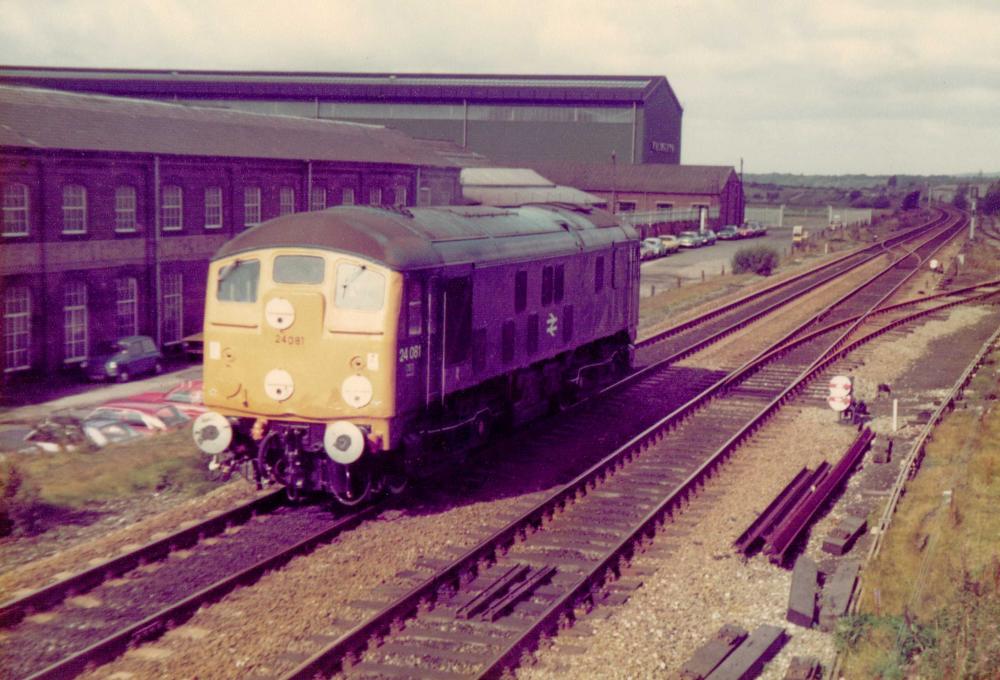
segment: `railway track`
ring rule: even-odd
[[[5,606],[6,624],[18,623],[4,631],[4,665],[19,677],[56,678],[73,677],[89,667],[108,662],[136,644],[159,636],[166,630],[189,617],[200,607],[223,597],[236,588],[255,582],[260,576],[365,521],[380,510],[376,505],[338,518],[319,506],[288,508],[279,490],[166,538],[161,539]]]
[[[640,435],[518,519],[392,602],[289,673],[285,678],[305,678],[342,669],[348,677],[411,677],[418,667],[421,677],[490,677],[510,666],[543,635],[551,632],[594,598],[618,567],[657,526],[684,505],[729,454],[829,364],[856,347],[908,321],[960,304],[998,294],[997,282],[973,295],[951,295],[954,299],[930,306],[920,300],[907,305],[927,307],[883,324],[842,348],[838,342],[860,327],[851,315],[833,326],[813,331],[766,355],[759,363],[743,368]],[[862,319],[873,311],[866,297],[853,296],[847,307]],[[890,279],[878,282],[882,290],[879,301],[899,283]]]
[[[943,212],[928,223],[865,248],[856,251],[707,312],[690,320],[674,326],[636,343],[638,364],[652,363],[668,358],[672,361],[677,361],[748,325],[787,304],[869,262],[898,250],[901,256],[908,253],[903,244],[936,228],[952,225],[961,218],[952,213]]]
[[[102,566],[0,610],[0,616],[13,622],[30,612],[55,606],[63,609],[54,616],[36,616],[8,634],[7,640],[14,640],[24,631],[26,638],[57,640],[61,643],[43,645],[46,649],[32,651],[29,643],[21,651],[32,677],[67,677],[90,665],[103,662],[121,653],[128,645],[160,634],[165,628],[186,618],[203,603],[217,599],[239,585],[252,582],[268,569],[281,564],[377,512],[375,507],[338,521],[296,517],[296,512],[275,512],[276,506],[242,510],[222,520],[215,518],[212,525],[196,526]],[[668,403],[675,406],[688,401],[722,376],[717,374],[661,365],[659,376],[645,378],[643,390],[669,395]],[[176,580],[172,586],[155,575],[155,570],[128,571],[138,565],[165,558],[171,550],[181,550],[184,565],[200,565],[191,571],[206,575],[218,573],[218,566],[212,567],[213,561],[226,563],[230,575],[215,584],[210,578],[187,582],[185,593],[198,592],[178,599]],[[627,423],[617,419],[614,424],[619,432],[638,432],[664,412],[662,401],[642,397],[619,387],[610,398],[619,403],[610,411],[631,416]],[[220,528],[240,524],[251,529],[233,532],[256,559],[241,559],[245,569],[236,569],[229,558],[218,559],[226,553],[214,540],[197,542],[199,536],[225,534]],[[57,605],[66,597],[78,594],[111,577],[113,584],[74,604]],[[602,453],[618,444],[605,437],[596,437],[590,454]],[[105,596],[104,592],[122,588],[121,576],[125,571],[130,574],[131,587],[117,591],[127,597]],[[266,557],[251,549],[257,542],[274,546]],[[86,636],[75,631],[67,635],[59,634],[57,621],[68,624],[71,631],[88,630]],[[119,628],[103,638],[113,620]],[[191,562],[191,547],[195,548],[200,556]],[[56,625],[56,629],[45,632],[39,626]],[[106,604],[113,610],[112,616],[101,610]],[[281,517],[292,529],[272,520]],[[644,403],[648,408],[636,410],[636,403]],[[142,606],[131,606],[129,601],[142,601]],[[43,665],[56,657],[61,657],[48,666]],[[249,523],[254,515],[261,519]],[[167,602],[172,592],[175,601]],[[163,593],[154,597],[151,592]]]

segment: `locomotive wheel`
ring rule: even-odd
[[[355,506],[365,501],[370,497],[372,489],[372,476],[370,466],[363,461],[349,465],[336,465],[333,475],[332,493],[339,503],[347,507]]]
[[[408,487],[409,478],[402,456],[395,456],[385,467],[382,473],[384,488],[392,495],[399,495]]]

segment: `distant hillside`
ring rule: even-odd
[[[784,173],[745,173],[744,178],[744,189],[748,204],[762,204],[796,206],[834,206],[883,209],[899,206],[907,194],[918,190],[925,199],[928,188],[940,185],[995,181],[1000,175],[992,176],[979,173],[963,176],[916,176],[908,175],[886,176],[856,175],[800,175]]]
[[[808,175],[784,173],[746,173],[743,180],[749,184],[794,187],[848,189],[861,189],[887,186],[892,175]],[[930,176],[912,175],[895,175],[897,186],[956,183],[980,178],[984,181],[1000,177],[1000,173],[987,174],[972,173],[964,175],[934,175]]]

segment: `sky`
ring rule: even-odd
[[[553,0],[476,2],[453,0],[284,0],[0,0],[0,64],[108,68],[334,71],[341,72],[628,75],[666,75],[683,107],[682,163],[744,166],[747,173],[782,172],[809,174],[938,174],[1000,172],[1000,2],[993,0],[766,1],[706,0]]]

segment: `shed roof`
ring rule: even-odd
[[[153,153],[158,154],[377,163],[442,167],[460,167],[439,145],[429,145],[395,130],[378,126],[288,116],[268,115],[179,105],[152,101],[90,95],[0,85],[0,146],[34,149],[62,149],[90,151]]]
[[[732,166],[675,165],[661,164],[598,164],[553,162],[549,163],[533,163],[532,167],[542,175],[556,183],[575,187],[585,191],[633,191],[655,193],[703,194],[719,194],[736,171]]]
[[[165,92],[187,97],[216,97],[223,93],[228,97],[259,99],[263,98],[306,99],[315,97],[339,99],[376,100],[397,98],[431,100],[521,100],[642,102],[658,88],[666,86],[680,110],[680,104],[664,76],[465,74],[236,71],[109,69],[57,68],[34,66],[0,66],[0,82],[12,84],[129,96],[162,96]]]
[[[526,168],[475,167],[477,168],[463,168],[460,178],[463,194],[466,199],[493,206],[517,206],[535,203],[561,203],[585,206],[605,203],[604,199],[572,187],[557,185],[534,170]]]

